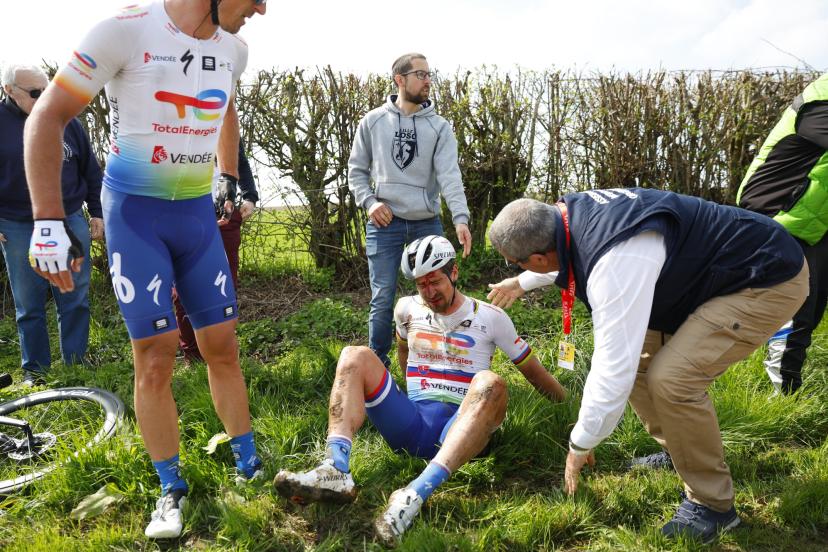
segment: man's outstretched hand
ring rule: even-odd
[[[577,489],[579,481],[579,475],[584,465],[587,464],[591,467],[595,466],[595,461],[594,452],[590,450],[587,454],[577,454],[570,450],[567,457],[564,479],[564,490],[570,496],[574,495]]]
[[[489,284],[490,291],[486,298],[494,305],[505,309],[509,307],[519,298],[523,296],[525,292],[519,283],[518,277],[512,277],[495,284]]]

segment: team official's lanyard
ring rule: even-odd
[[[558,366],[570,370],[574,370],[574,363],[576,350],[574,344],[570,342],[572,313],[575,297],[575,282],[573,266],[571,261],[570,234],[567,206],[562,202],[555,204],[561,213],[565,231],[568,263],[568,286],[561,290],[561,297],[564,339],[559,344]]]
[[[563,221],[566,237],[567,256],[569,260],[568,269],[568,284],[567,288],[563,288],[561,292],[563,319],[563,331],[566,337],[571,333],[571,320],[575,297],[575,282],[570,250],[570,233],[567,206],[562,202],[555,204],[561,213]]]

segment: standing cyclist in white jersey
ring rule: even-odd
[[[206,359],[213,402],[231,440],[239,479],[249,479],[261,472],[251,429],[246,386],[240,369],[235,331],[236,297],[212,208],[211,179],[215,154],[228,190],[237,178],[238,118],[233,101],[234,88],[247,62],[247,45],[234,35],[250,16],[265,13],[265,0],[157,0],[150,4],[130,6],[93,27],[45,92],[30,117],[25,130],[25,163],[35,222],[30,251],[36,270],[64,293],[74,287],[69,270],[78,271],[82,262],[75,238],[66,223],[60,195],[61,135],[66,124],[83,110],[105,84],[110,107],[111,138],[102,199],[112,282],[131,338],[135,368],[134,408],[144,442],[161,480],[162,494],[145,534],[153,538],[178,537],[183,529],[181,516],[188,488],[179,468],[179,438],[176,406],[170,388],[178,334],[171,302],[171,287],[175,284],[195,329],[199,347]]]
[[[483,450],[492,434],[500,425],[506,413],[507,393],[505,381],[489,369],[496,346],[504,351],[530,383],[541,393],[553,400],[563,400],[566,392],[556,379],[546,371],[525,341],[518,336],[511,320],[500,308],[464,296],[454,287],[458,276],[454,249],[448,240],[439,236],[427,236],[410,244],[403,253],[401,267],[406,278],[415,279],[418,295],[401,298],[395,309],[399,364],[406,371],[407,394],[402,392],[379,357],[368,347],[346,347],[340,356],[331,393],[326,458],[317,468],[305,473],[279,472],[274,483],[281,494],[299,501],[323,500],[346,503],[354,499],[356,492],[349,465],[352,437],[367,416],[391,447],[431,461],[424,471],[406,487],[392,493],[386,510],[375,522],[376,534],[388,545],[395,544],[417,515],[423,503],[450,474]]]

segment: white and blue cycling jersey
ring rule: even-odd
[[[378,386],[365,397],[367,415],[390,446],[396,450],[405,450],[413,455],[425,458],[432,458],[442,444],[475,375],[490,368],[495,348],[500,348],[519,367],[533,355],[530,346],[518,336],[511,320],[502,309],[467,297],[456,313],[444,317],[431,311],[417,295],[400,299],[395,309],[395,316],[398,338],[408,344],[408,360],[406,368],[407,395],[401,390],[387,370]]]
[[[163,1],[129,6],[92,28],[55,77],[55,85],[87,103],[104,87],[110,108],[110,149],[104,174],[102,200],[112,283],[131,337],[138,339],[177,329],[170,296],[174,284],[195,329],[236,318],[236,301],[228,264],[216,224],[211,193],[215,157],[224,116],[233,98],[234,88],[247,63],[247,45],[239,38],[220,29],[207,40],[196,39],[179,29],[166,13]]]
[[[54,79],[55,84],[87,103],[105,86],[110,109],[110,151],[107,159],[104,185],[119,192],[165,199],[189,199],[209,193],[220,128],[236,84],[247,63],[247,46],[241,39],[220,29],[210,39],[200,40],[181,32],[167,15],[162,0],[145,5],[128,7],[97,25],[89,32]]]

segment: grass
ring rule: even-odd
[[[586,473],[577,495],[568,498],[560,491],[566,440],[575,420],[591,347],[588,314],[579,306],[575,319],[580,353],[575,372],[553,371],[573,393],[568,402],[555,405],[538,396],[499,352],[493,368],[510,382],[510,401],[507,419],[492,440],[491,453],[464,466],[430,499],[399,549],[406,550],[508,551],[561,550],[788,550],[800,552],[826,550],[828,531],[828,382],[825,326],[817,332],[806,367],[803,391],[795,397],[773,397],[763,372],[761,351],[731,368],[710,390],[717,408],[744,527],[725,535],[712,549],[687,541],[668,543],[659,536],[659,527],[670,518],[679,501],[680,482],[674,471],[626,472],[629,457],[658,450],[629,409],[615,433],[597,449],[598,467]],[[118,437],[75,460],[22,493],[0,499],[0,547],[4,550],[379,550],[370,525],[392,491],[408,482],[426,465],[424,461],[391,452],[368,422],[356,437],[352,466],[361,493],[351,506],[312,505],[303,509],[281,499],[268,485],[259,490],[234,489],[231,450],[224,444],[211,456],[202,449],[222,427],[212,409],[204,366],[176,366],[173,387],[179,405],[184,472],[193,490],[185,531],[181,539],[161,544],[145,540],[142,532],[158,493],[158,485],[132,416],[132,369],[127,340],[110,291],[99,280],[95,283],[90,351],[93,367],[52,366],[50,386],[89,384],[114,390],[128,406],[128,422]],[[305,469],[317,463],[323,450],[328,396],[339,351],[348,343],[365,340],[367,308],[332,294],[330,298],[314,301],[281,320],[245,320],[239,332],[257,442],[271,478],[280,468]],[[527,335],[546,366],[553,366],[560,316],[552,291],[509,310],[519,330]],[[79,502],[105,484],[113,484],[126,498],[108,512],[82,521],[69,520],[68,514]],[[13,318],[0,320],[0,369],[20,375]],[[0,399],[20,395],[19,389],[0,390]],[[393,373],[402,382],[395,362]]]

